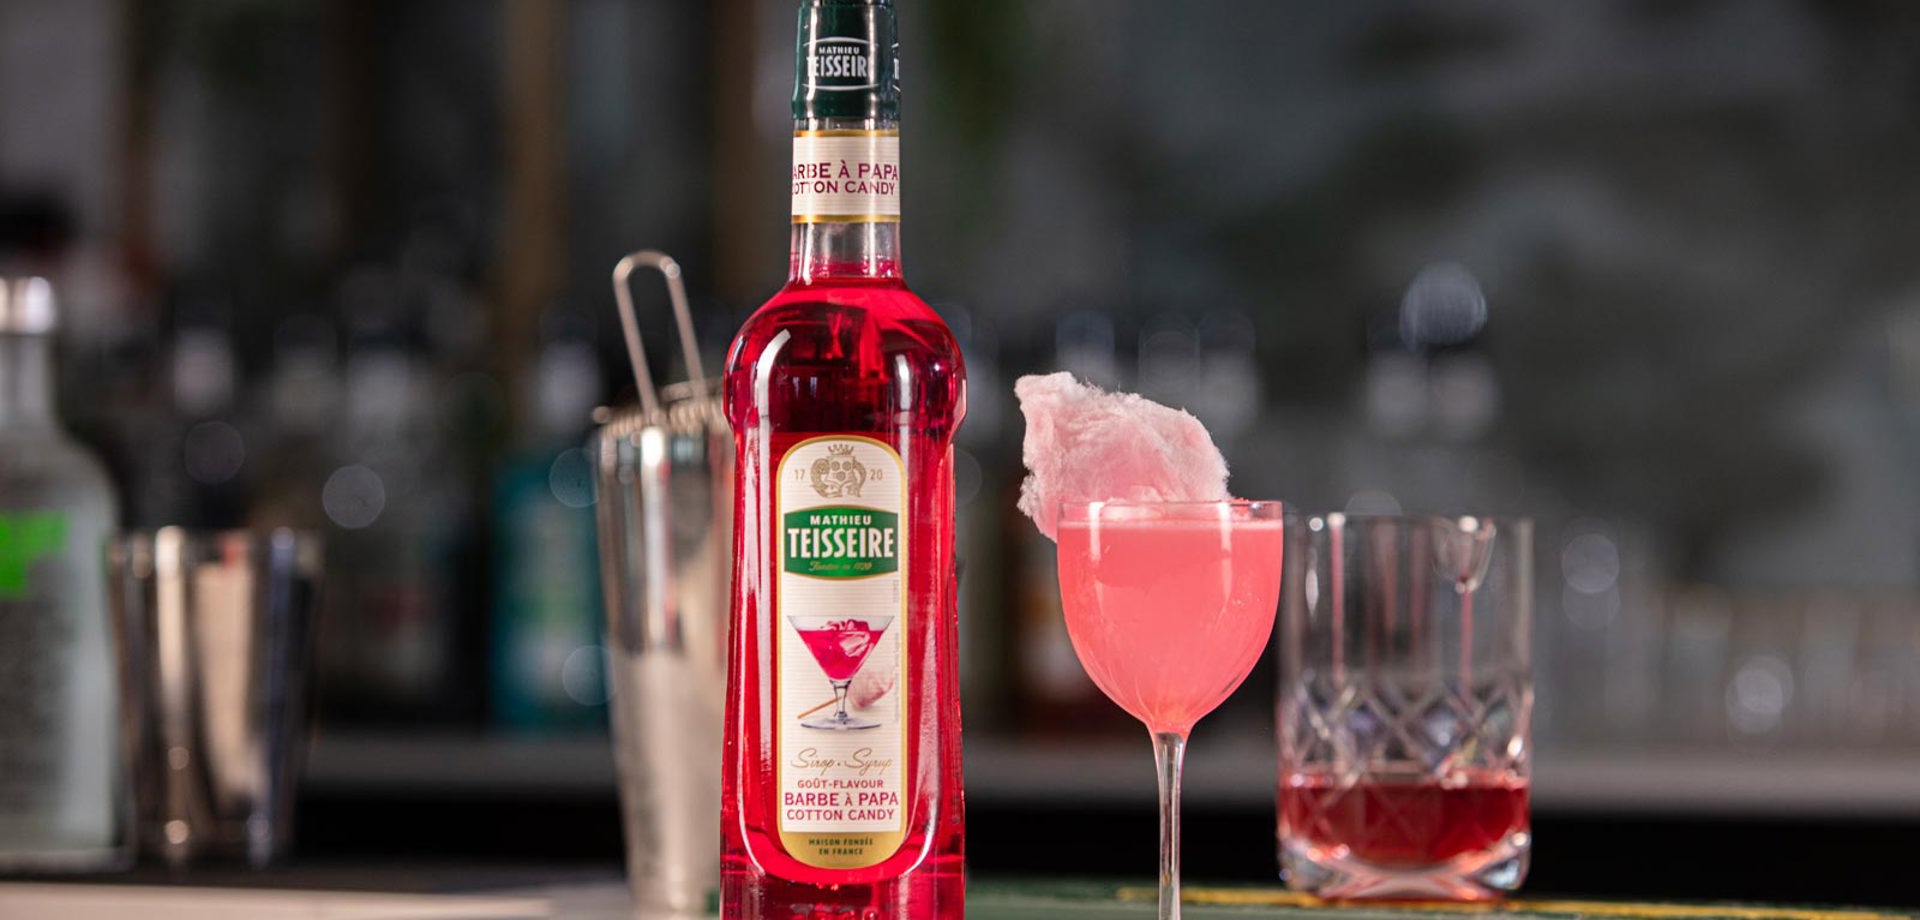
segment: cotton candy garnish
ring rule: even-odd
[[[1048,539],[1056,539],[1058,505],[1064,501],[1228,501],[1226,461],[1201,423],[1193,415],[1129,393],[1109,393],[1080,382],[1069,373],[1021,376],[1014,388],[1027,422],[1022,457],[1027,470],[1018,505]]]

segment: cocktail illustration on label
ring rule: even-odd
[[[881,722],[855,717],[848,712],[849,687],[893,620],[893,616],[794,615],[787,618],[830,682],[835,696],[834,713],[802,721],[802,725],[808,728],[838,731],[872,729],[880,726]]]

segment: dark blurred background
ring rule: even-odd
[[[1061,368],[1195,411],[1227,451],[1236,491],[1320,509],[1525,512],[1538,518],[1536,891],[1920,903],[1894,860],[1920,829],[1920,5],[1887,0],[1342,1],[902,0],[908,274],[961,337],[972,387],[958,463],[972,862],[981,874],[1146,874],[1152,864],[1152,774],[1143,738],[1082,676],[1060,622],[1049,547],[1012,508],[1019,477],[1015,375]],[[614,861],[620,847],[606,740],[589,470],[581,449],[594,407],[633,399],[607,278],[616,258],[642,246],[667,249],[685,265],[711,367],[740,320],[784,278],[793,13],[791,0],[5,0],[0,3],[0,267],[52,276],[64,301],[64,416],[111,463],[128,525],[302,525],[328,543],[318,733],[302,802],[304,857]],[[1190,761],[1189,877],[1272,877],[1271,663],[1200,729]],[[641,288],[653,365],[680,377],[660,291]]]

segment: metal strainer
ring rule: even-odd
[[[597,512],[612,696],[612,720],[630,880],[636,903],[646,909],[701,912],[718,884],[721,732],[725,689],[733,524],[733,447],[715,381],[707,379],[697,349],[679,265],[666,254],[648,249],[622,258],[613,271],[614,289],[641,404],[609,412],[589,445],[597,465]],[[630,287],[631,274],[641,266],[659,271],[665,279],[690,379],[656,390],[644,355]]]

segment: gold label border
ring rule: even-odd
[[[817,214],[793,215],[792,223],[797,225],[806,224],[841,223],[898,223],[902,218],[897,214],[830,215]]]
[[[813,137],[899,137],[901,132],[897,129],[814,129],[796,130],[793,134],[794,138]]]

